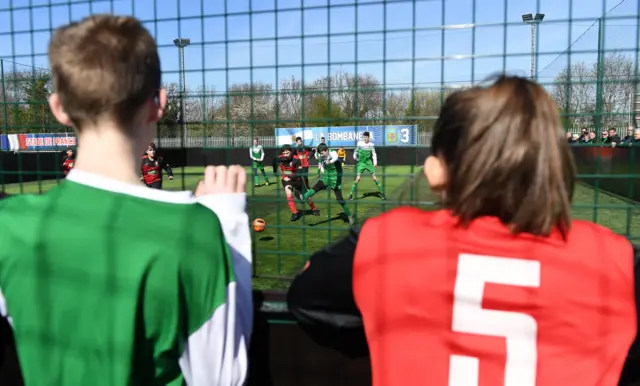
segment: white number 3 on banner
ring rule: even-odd
[[[400,130],[401,134],[401,140],[400,138],[401,143],[409,143],[409,129],[405,128],[404,128]]]
[[[505,311],[482,309],[485,283],[530,287],[540,287],[540,263],[537,261],[466,254],[460,254],[459,259],[454,294],[452,330],[456,332],[506,338],[506,358],[504,374],[504,386],[536,386],[537,353],[537,321],[527,314]],[[458,355],[450,355],[449,386],[479,386],[480,358]]]

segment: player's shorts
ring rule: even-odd
[[[162,188],[162,180],[156,180],[156,181],[149,183],[146,184],[149,188],[161,190]]]
[[[264,162],[254,161],[252,161],[252,168],[255,169],[264,169]]]
[[[342,187],[342,177],[336,174],[329,174],[325,173],[320,180],[326,187],[326,188],[334,190],[341,189]]]
[[[283,188],[286,188],[287,186],[291,186],[292,188],[301,192],[303,192],[303,188],[304,184],[302,178],[298,178],[298,179],[286,181],[283,178],[282,183]]]
[[[357,168],[357,172],[356,170],[357,175],[361,175],[365,172],[367,172],[371,174],[375,174],[375,169],[372,163],[358,163]]]

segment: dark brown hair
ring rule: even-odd
[[[118,125],[127,126],[145,102],[156,95],[161,85],[161,74],[160,61],[155,40],[138,20],[132,17],[121,17],[110,15],[94,15],[60,28],[54,34],[49,45],[49,58],[53,76],[54,90],[59,96],[64,109],[78,130],[86,123],[93,123],[102,118],[112,119]]]
[[[490,87],[476,87],[454,93],[446,101],[436,123],[432,140],[432,151],[446,164],[448,181],[443,193],[444,207],[451,209],[463,226],[481,216],[494,216],[510,227],[513,233],[529,233],[540,236],[548,236],[556,226],[565,238],[571,225],[570,210],[575,180],[576,167],[562,127],[555,102],[542,87],[524,78],[500,76]]]

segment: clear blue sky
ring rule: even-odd
[[[361,0],[354,6],[355,0],[237,0],[211,0],[128,0],[82,1],[42,0],[0,0],[0,58],[47,68],[46,49],[51,29],[94,13],[110,12],[135,16],[143,20],[159,43],[165,81],[178,81],[179,55],[171,41],[180,35],[191,39],[192,43],[186,50],[187,85],[191,89],[205,84],[220,92],[233,83],[255,81],[274,83],[279,79],[293,76],[310,81],[337,69],[352,72],[356,71],[375,75],[389,87],[408,87],[412,84],[437,87],[441,83],[469,83],[501,70],[526,75],[530,72],[530,27],[521,22],[521,14],[539,12],[548,15],[538,29],[537,68],[541,82],[550,82],[558,71],[566,66],[568,55],[559,56],[574,40],[573,50],[592,52],[571,55],[571,61],[594,61],[597,45],[597,28],[588,29],[596,19],[618,4],[620,0],[469,0],[386,1]],[[609,14],[620,19],[606,21],[605,48],[637,51],[638,0],[626,0]],[[444,33],[444,46],[441,26],[448,26]],[[398,31],[417,28],[415,35],[410,31]]]

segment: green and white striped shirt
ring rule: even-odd
[[[252,327],[251,270],[251,242],[244,194],[207,196],[196,200],[190,192],[170,192],[122,183],[74,169],[61,184],[42,195],[21,195],[0,201],[0,315],[8,319],[14,332],[21,367],[26,385],[183,385],[243,385],[247,373],[247,348]]]

